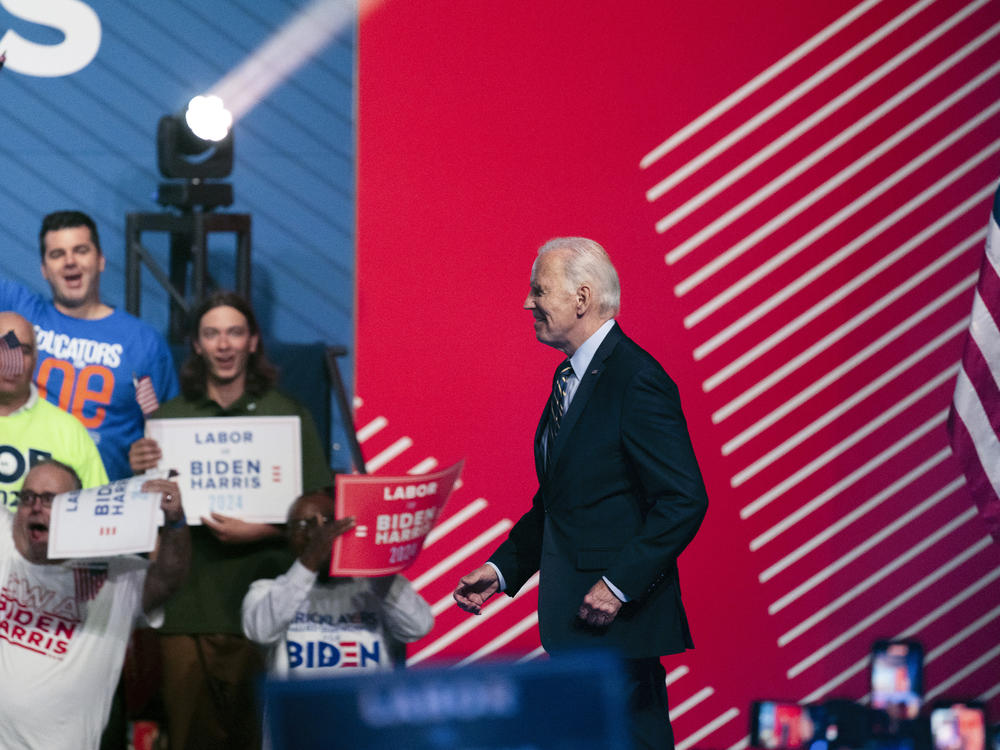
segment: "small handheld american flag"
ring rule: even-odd
[[[24,359],[22,354],[21,343],[12,329],[6,333],[0,340],[0,376],[5,377],[14,377],[23,373],[24,369]]]
[[[133,381],[136,400],[144,416],[148,416],[157,410],[160,405],[150,376],[146,375],[139,377],[133,376]]]

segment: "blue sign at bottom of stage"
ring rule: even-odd
[[[590,652],[521,664],[478,665],[459,668],[413,669],[364,674],[353,677],[286,682],[270,681],[264,685],[268,727],[274,750],[309,748],[365,748],[369,750],[438,750],[442,748],[473,750],[620,750],[630,748],[620,662],[610,654]]]

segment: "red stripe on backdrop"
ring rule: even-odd
[[[448,597],[459,576],[482,562],[528,505],[534,486],[531,441],[560,354],[535,342],[523,301],[535,248],[551,236],[582,233],[602,242],[618,265],[623,287],[622,327],[657,356],[678,383],[712,503],[703,530],[681,559],[682,581],[698,649],[666,660],[678,736],[686,746],[729,747],[745,738],[749,700],[766,696],[810,700],[867,693],[866,653],[875,638],[908,634],[926,642],[928,690],[984,698],[1000,716],[999,616],[996,547],[989,543],[948,448],[944,428],[1000,160],[997,101],[1000,7],[989,2],[737,3],[730,0],[609,4],[410,1],[384,3],[361,24],[359,79],[357,418],[366,457],[379,472],[423,471],[467,457],[464,480],[445,512],[441,532],[409,572],[438,615],[433,632],[409,650],[419,662],[531,654],[538,647],[533,590],[478,619],[456,611]]]

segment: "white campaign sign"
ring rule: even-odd
[[[298,416],[234,417],[148,420],[145,434],[157,441],[163,453],[159,468],[178,471],[177,480],[182,492],[182,501],[189,524],[201,524],[201,517],[214,512],[255,522],[281,523],[285,521],[288,506],[302,492],[300,422]]]
[[[100,557],[147,552],[155,548],[158,520],[163,518],[159,508],[162,495],[158,493],[143,493],[140,488],[148,479],[165,477],[167,472],[151,472],[146,475],[116,481],[107,485],[59,494],[53,499],[49,527],[48,558],[53,559]]]

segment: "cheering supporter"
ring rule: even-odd
[[[144,482],[142,491],[160,493],[165,523],[160,532],[155,562],[131,555],[100,560],[72,561],[51,560],[48,556],[50,514],[55,495],[81,488],[81,481],[70,465],[44,458],[26,474],[15,515],[0,512],[0,746],[8,750],[86,750],[98,747],[133,626],[142,616],[154,626],[163,620],[161,606],[186,575],[190,557],[190,540],[177,484],[161,478]]]
[[[301,496],[290,508],[287,525],[290,545],[297,559],[283,576],[255,581],[243,601],[243,630],[251,640],[269,647],[269,674],[281,678],[324,677],[393,667],[391,639],[402,643],[414,641],[430,632],[434,621],[429,605],[401,574],[372,578],[338,578],[329,576],[332,541],[354,526],[354,518],[334,519],[335,501],[331,491],[326,489]]]
[[[242,635],[240,612],[243,598],[253,580],[277,576],[292,562],[278,526],[250,522],[215,512],[201,518],[202,524],[192,529],[192,573],[180,591],[168,602],[160,642],[163,670],[162,696],[172,750],[243,748],[256,747],[260,742],[254,684],[265,668],[261,650]],[[162,405],[152,416],[156,419],[294,415],[300,418],[303,486],[308,490],[329,485],[330,473],[314,422],[305,408],[274,389],[276,371],[263,354],[257,322],[249,303],[235,293],[219,291],[202,302],[192,315],[191,353],[180,372],[182,395]],[[163,450],[152,438],[143,438],[132,444],[128,458],[136,474],[158,465]]]
[[[16,505],[16,495],[32,465],[47,457],[55,458],[72,467],[87,487],[105,484],[108,479],[96,446],[81,423],[70,415],[42,399],[31,379],[37,356],[34,333],[31,324],[19,314],[9,311],[0,313],[0,384],[0,497],[8,510],[13,511]]]
[[[146,323],[100,300],[100,279],[106,264],[95,223],[88,215],[78,211],[60,211],[44,216],[39,235],[42,275],[51,287],[51,302],[11,280],[0,280],[0,309],[14,309],[33,323],[38,344],[38,361],[34,379],[43,398],[72,414],[90,431],[109,476],[114,480],[131,476],[127,455],[130,444],[143,435],[143,408],[136,397],[143,392],[141,383],[149,383],[152,407],[178,394],[177,378],[170,352],[162,336]]]

